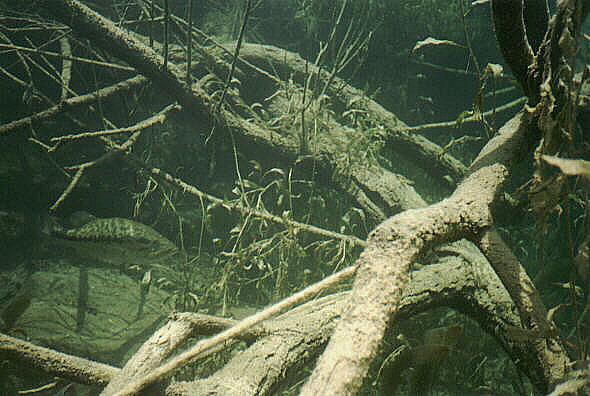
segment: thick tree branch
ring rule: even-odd
[[[536,388],[546,392],[551,389],[564,378],[570,366],[570,360],[560,340],[554,323],[549,320],[546,308],[542,301],[538,292],[530,278],[510,249],[495,231],[489,231],[484,233],[478,244],[482,251],[490,262],[515,303],[524,327],[536,336],[529,339],[529,344],[534,353],[530,354],[531,358],[521,362],[526,373],[538,373],[542,375],[530,377]]]
[[[166,390],[167,396],[210,395],[221,395],[233,394],[232,390],[240,389],[243,396],[272,395],[287,386],[284,380],[298,381],[303,375],[301,368],[310,362],[328,341],[349,298],[350,293],[340,293],[308,303],[268,323],[268,327],[273,335],[258,341],[247,350],[237,355],[219,371],[206,379],[170,385]],[[442,262],[429,265],[414,273],[401,301],[397,319],[402,320],[436,307],[446,306],[454,308],[468,315],[480,323],[484,329],[490,331],[511,354],[516,354],[508,340],[502,337],[506,325],[519,326],[519,319],[515,314],[510,298],[481,254],[475,259],[458,256],[446,257]],[[454,248],[464,253],[466,247],[464,243]],[[485,288],[477,287],[485,283]],[[476,255],[477,250],[471,247]]]
[[[548,0],[525,0],[523,14],[526,31],[526,35],[534,53],[537,52],[544,38],[548,28],[549,14]]]
[[[57,18],[77,31],[91,39],[94,43],[105,48],[114,55],[127,62],[158,85],[161,90],[178,99],[181,105],[186,106],[194,111],[202,111],[199,115],[208,119],[208,114],[204,111],[209,103],[209,98],[204,92],[191,90],[186,84],[182,71],[176,65],[170,64],[164,67],[164,58],[150,48],[120,29],[111,21],[76,0],[40,0],[37,4],[50,12]]]
[[[273,395],[278,388],[285,386],[284,379],[301,377],[301,366],[309,363],[328,341],[350,293],[342,293],[307,303],[296,309],[267,322],[264,326],[255,328],[242,334],[239,338],[253,344],[245,351],[237,355],[219,371],[207,379],[168,385],[165,390],[165,395],[225,395],[232,389],[242,389],[244,395]],[[440,253],[451,253],[439,261],[414,272],[401,300],[397,319],[402,320],[437,307],[447,306],[465,314],[478,322],[484,330],[493,335],[521,369],[529,375],[534,383],[543,382],[544,372],[535,365],[538,353],[532,343],[512,340],[511,333],[520,327],[520,321],[510,297],[482,255],[473,247],[463,241],[445,247]],[[129,379],[139,377],[159,365],[190,337],[201,335],[213,335],[234,325],[236,321],[196,314],[178,313],[149,339],[127,363],[124,369],[111,368],[106,375],[101,374],[102,365],[51,351],[52,362],[37,361],[37,354],[28,355],[29,348],[46,350],[8,336],[6,345],[1,344],[0,352],[12,345],[11,359],[25,362],[46,372],[83,383],[102,385],[111,378],[109,385],[103,392],[108,395],[121,388]],[[78,378],[71,366],[87,366],[86,377]],[[70,360],[82,362],[73,365]]]
[[[491,225],[491,205],[519,148],[525,146],[522,137],[529,122],[524,115],[518,115],[502,129],[498,138],[489,143],[475,162],[468,177],[450,198],[430,207],[407,211],[383,223],[371,234],[369,245],[358,262],[358,275],[344,316],[310,380],[303,390],[303,394],[353,394],[359,389],[394,314],[399,311],[400,299],[408,281],[408,273],[413,262],[436,244],[463,237],[479,241],[490,259],[499,260],[494,254],[500,251],[495,241],[481,237]],[[197,86],[187,87],[183,73],[172,63],[164,70],[162,58],[153,51],[115,27],[112,23],[74,0],[43,0],[38,2],[76,29],[132,65],[181,102],[185,108],[207,123],[211,120],[211,105],[208,95]],[[499,1],[493,1],[496,30],[502,51],[526,93],[530,94],[527,82],[528,68],[533,58],[533,51],[528,42],[521,2]],[[355,184],[349,189],[365,197],[376,190],[383,192],[398,182],[401,191],[411,191],[403,195],[404,201],[400,202],[395,194],[389,194],[382,211],[377,207],[373,212],[373,219],[383,218],[389,209],[401,210],[425,205],[412,189],[381,168],[355,164],[347,169],[352,175]],[[221,108],[217,125],[238,132],[244,141],[278,152],[289,158],[297,158],[299,146],[295,139],[279,135]],[[519,286],[532,287],[533,296],[516,302],[528,326],[546,333],[551,327],[543,317],[543,309],[538,309],[533,284],[521,283],[510,292],[518,294]],[[328,168],[343,172],[334,155],[342,150],[342,146],[321,137],[321,144],[328,148],[318,153]],[[198,354],[199,349],[185,356],[174,365],[169,365],[131,391],[142,389],[146,385],[163,378]],[[555,362],[550,355],[538,358],[540,365],[566,362],[559,348]],[[560,374],[542,369],[547,382],[551,383]],[[238,330],[254,323],[254,319],[239,326],[228,334],[235,335]],[[544,348],[536,348],[537,356],[546,352]],[[346,131],[334,131],[345,137]],[[229,339],[221,337],[215,339],[220,342]],[[267,318],[271,314],[267,312],[260,317]],[[504,282],[511,288],[509,278]]]
[[[118,373],[119,369],[114,367],[69,355],[64,354],[47,348],[37,346],[32,344],[0,333],[0,356],[25,363],[29,366],[54,375],[65,378],[78,383],[105,385]]]
[[[189,337],[215,334],[231,327],[237,323],[236,321],[187,313],[179,313],[173,315],[170,320],[150,337],[125,365],[123,369],[115,376],[101,394],[105,396],[113,395],[133,378],[141,378],[160,365],[183,344],[187,341]],[[240,335],[239,339],[251,341],[269,334],[269,330],[263,327],[258,327]]]
[[[371,233],[368,246],[358,261],[359,269],[355,281],[349,305],[317,366],[302,391],[301,395],[352,395],[358,393],[372,361],[376,356],[391,319],[397,313],[401,295],[408,281],[410,266],[434,245],[479,234],[492,224],[490,207],[507,174],[505,165],[495,164],[480,169],[463,181],[451,197],[427,208],[406,211],[384,222]]]
[[[327,87],[327,92],[332,97],[338,100],[345,107],[352,103],[363,113],[362,117],[366,123],[375,128],[376,138],[382,138],[399,152],[406,155],[434,176],[441,179],[446,176],[450,176],[453,180],[458,181],[465,175],[466,168],[462,163],[444,151],[441,147],[421,136],[406,132],[408,126],[368,96],[363,91],[353,87],[340,78],[335,76]],[[322,84],[327,84],[331,74],[313,64],[308,64],[300,55],[269,45],[247,43],[242,46],[241,57],[262,69],[268,68],[283,78],[287,79],[292,77],[303,83],[310,75],[317,76]],[[252,68],[245,62],[244,67]]]
[[[258,147],[266,153],[272,152],[275,157],[295,162],[299,157],[299,142],[295,136],[285,136],[241,117],[223,107],[216,114],[212,114],[213,108],[208,95],[196,83],[189,89],[185,84],[185,78],[179,67],[168,61],[167,69],[163,68],[163,58],[137,39],[118,28],[110,21],[75,0],[43,0],[39,2],[46,10],[55,14],[57,18],[73,27],[77,33],[84,35],[133,66],[156,84],[158,88],[176,98],[186,111],[204,123],[203,129],[209,126],[213,118],[218,128],[234,132],[237,141],[254,148]],[[317,151],[313,153],[322,174],[330,178],[336,173],[339,176],[334,178],[345,192],[353,197],[366,212],[368,217],[375,223],[383,220],[387,215],[401,211],[408,207],[424,206],[424,202],[405,179],[371,162],[367,164],[357,163],[342,163],[342,154],[351,151],[345,143],[352,140],[354,133],[342,127],[327,134],[320,134],[317,144]],[[373,201],[372,196],[376,196],[379,201],[386,208],[379,208]]]
[[[530,92],[527,78],[529,66],[533,64],[534,54],[527,37],[527,33],[523,16],[523,0],[492,0],[492,6],[494,27],[498,44],[504,59],[509,66],[526,95],[530,97]]]

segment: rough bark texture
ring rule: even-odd
[[[408,210],[384,222],[371,233],[368,246],[359,259],[360,263],[349,304],[317,366],[302,391],[301,395],[352,395],[358,392],[373,360],[377,353],[391,319],[397,311],[403,289],[408,281],[408,275],[412,264],[434,245],[479,234],[492,224],[490,207],[508,172],[503,165],[498,164],[482,168],[463,181],[450,198],[423,209]]]
[[[187,105],[195,111],[202,110],[200,116],[209,117],[204,111],[203,105],[208,103],[208,97],[197,91],[191,91],[182,77],[183,73],[176,65],[168,63],[164,68],[164,59],[151,48],[145,45],[118,27],[111,21],[103,17],[88,7],[75,0],[43,0],[38,2],[39,6],[50,12],[63,22],[89,38],[94,43],[105,48],[115,56],[125,61],[138,70],[161,88],[162,92],[166,92],[177,98],[182,105]]]
[[[548,323],[546,309],[537,290],[529,276],[497,232],[490,230],[482,234],[480,241],[475,240],[488,259],[513,299],[517,307],[525,328],[541,331],[545,335],[549,334],[547,330],[555,325]],[[524,112],[509,120],[494,138],[482,149],[470,168],[471,173],[495,163],[507,163],[516,161],[524,155],[532,145],[531,135],[535,135],[536,128],[527,121],[531,114]],[[563,347],[555,337],[544,337],[535,341],[537,353],[534,358],[526,362],[535,371],[544,373],[538,378],[531,378],[538,389],[546,391],[563,378],[569,360]]]
[[[421,209],[425,204],[407,181],[375,163],[342,162],[341,157],[348,155],[347,145],[354,136],[354,131],[335,127],[332,133],[319,137],[315,156],[328,174],[338,174],[339,187],[355,199],[373,221],[383,220],[386,216],[406,210],[381,224],[371,233],[368,246],[359,259],[359,268],[352,292],[340,309],[335,301],[329,313],[306,322],[310,327],[299,337],[286,338],[288,333],[281,330],[259,340],[242,356],[250,356],[254,361],[239,360],[207,380],[169,387],[170,394],[192,394],[197,388],[222,393],[237,389],[262,394],[274,391],[288,369],[295,367],[327,341],[328,329],[343,312],[326,350],[301,394],[308,395],[353,395],[360,389],[394,316],[402,313],[404,293],[409,290],[409,275],[412,264],[434,246],[461,238],[468,238],[479,243],[513,298],[526,328],[542,332],[542,337],[525,345],[518,345],[506,340],[503,345],[527,372],[540,389],[548,388],[561,378],[569,361],[546,318],[546,312],[530,279],[496,234],[487,231],[492,224],[491,207],[512,163],[523,148],[529,147],[524,138],[529,121],[527,115],[519,114],[506,124],[482,151],[453,195],[437,204]],[[210,97],[197,85],[186,87],[181,69],[169,62],[165,70],[163,59],[152,50],[118,28],[111,22],[74,0],[43,0],[38,3],[76,31],[130,64],[179,102],[199,120],[209,124],[213,119]],[[528,69],[533,59],[533,51],[528,42],[521,1],[494,0],[492,4],[497,37],[506,60],[529,96]],[[300,152],[299,142],[292,136],[285,136],[245,119],[222,107],[215,117],[216,124],[234,132],[240,141],[289,160],[297,159]],[[188,334],[188,327],[178,324],[178,331],[161,330],[127,365],[113,386],[119,386],[131,378],[140,378],[161,363],[181,341],[172,334]],[[372,101],[365,101],[364,108],[373,115],[375,124],[381,123],[388,132],[383,135],[401,145],[408,144],[416,157],[431,158],[437,147],[395,130],[400,121]],[[335,85],[332,94],[344,103],[361,94],[346,85]],[[442,174],[462,175],[465,169],[447,158],[437,169]],[[554,21],[552,43],[557,46],[562,25]],[[302,59],[293,58],[289,69],[301,74]],[[251,47],[251,61],[261,63],[260,47]],[[246,383],[242,374],[248,370],[254,371]],[[556,48],[549,56],[558,57],[560,51]],[[483,323],[496,321],[495,313]],[[170,344],[160,346],[159,336]],[[271,49],[263,48],[265,53],[278,54]],[[111,371],[104,375],[110,379],[116,374]],[[312,345],[308,350],[304,348],[306,341]],[[229,388],[223,382],[229,376]],[[310,315],[320,315],[315,310]]]
[[[185,313],[175,313],[168,323],[155,332],[127,362],[124,367],[109,383],[100,395],[107,396],[113,395],[126,385],[129,381],[140,378],[159,366],[192,336],[206,336],[215,334],[234,325],[237,321],[204,315]],[[270,330],[265,327],[260,326],[244,334],[240,339],[250,342],[269,334]],[[146,393],[161,394],[161,387],[157,386],[144,391]]]
[[[454,254],[412,273],[411,279],[404,292],[396,319],[400,321],[431,309],[444,306],[452,308],[467,315],[479,323],[482,328],[493,336],[515,361],[518,367],[530,375],[534,382],[543,381],[544,373],[537,367],[532,367],[528,362],[536,360],[537,352],[528,342],[514,342],[509,335],[509,329],[520,328],[520,320],[515,307],[509,295],[483,255],[471,244],[463,240],[449,245],[440,252]],[[349,297],[349,293],[341,293],[307,304],[269,323],[269,329],[277,329],[276,335],[255,343],[246,351],[237,355],[224,368],[207,379],[173,384],[166,388],[166,396],[192,395],[272,395],[289,384],[284,382],[286,377],[296,382],[302,375],[299,368],[314,358],[327,342]],[[293,348],[284,348],[283,343],[288,343]]]
[[[420,135],[404,132],[408,126],[384,108],[378,103],[366,96],[364,92],[350,85],[338,77],[332,77],[327,92],[331,97],[339,100],[344,107],[355,102],[355,107],[366,113],[360,116],[370,125],[374,127],[376,133],[375,137],[384,139],[398,153],[412,159],[417,166],[421,167],[435,178],[442,179],[448,175],[456,182],[462,179],[467,169],[462,163],[442,150],[442,148]],[[331,77],[329,72],[309,63],[297,54],[269,45],[247,43],[241,47],[241,57],[263,69],[269,69],[278,74],[282,79],[294,78],[299,81],[304,82],[309,75],[318,76],[322,83],[326,84]]]
[[[124,32],[107,19],[75,0],[44,0],[39,3],[64,23],[70,25],[79,34],[84,36],[134,67],[141,73],[155,83],[157,87],[179,101],[188,112],[206,125],[214,119],[219,128],[234,132],[237,140],[245,147],[255,147],[267,153],[272,153],[273,157],[293,162],[299,158],[300,149],[298,139],[293,136],[284,136],[250,120],[246,120],[223,107],[213,115],[215,108],[211,103],[208,94],[195,83],[190,90],[185,84],[182,70],[170,61],[166,70],[163,66],[163,58],[136,38]],[[355,153],[350,151],[348,144],[354,137],[354,131],[340,127],[327,134],[322,136],[313,155],[319,167],[327,177],[338,174],[334,179],[346,193],[354,197],[374,223],[382,221],[389,215],[411,207],[424,206],[425,203],[415,191],[407,180],[379,166],[370,160],[364,165],[359,161],[352,166],[341,160],[346,157],[354,158]],[[418,139],[424,147],[428,146],[427,150],[432,150],[433,146],[424,143],[424,139]],[[460,167],[455,161],[454,166]]]
[[[300,368],[314,358],[327,342],[350,293],[341,293],[307,303],[296,309],[268,322],[266,326],[244,335],[247,342],[259,339],[245,351],[236,355],[229,364],[213,376],[203,380],[173,384],[165,389],[166,395],[213,394],[270,395],[277,389],[284,386],[285,377],[296,378],[301,375]],[[429,265],[414,273],[401,301],[398,318],[403,319],[436,307],[446,306],[457,309],[477,321],[501,343],[511,356],[527,356],[526,344],[520,349],[512,346],[504,331],[506,325],[519,326],[519,319],[508,294],[481,254],[464,242],[451,245],[445,249],[455,255],[444,258],[439,263]],[[52,360],[48,365],[42,356],[49,350],[6,336],[2,336],[1,352],[13,359],[37,367],[46,372],[84,383],[102,385],[111,380],[104,393],[111,393],[124,378],[130,379],[156,365],[189,336],[204,335],[219,331],[233,324],[232,320],[185,313],[173,315],[170,321],[151,337],[122,370],[51,351],[46,356]],[[82,377],[75,377],[78,367],[87,367]],[[31,350],[44,352],[30,354]],[[73,367],[70,361],[78,362]],[[287,344],[294,347],[285,348]]]
[[[64,354],[50,349],[37,346],[0,333],[0,357],[8,359],[12,359],[24,363],[28,366],[78,383],[96,385],[105,385],[114,378],[119,369],[104,364]]]
[[[264,326],[242,335],[247,343],[257,339],[246,351],[239,353],[221,370],[205,380],[178,383],[167,386],[164,391],[168,395],[271,395],[286,385],[285,378],[296,379],[302,375],[300,368],[310,363],[326,344],[349,297],[349,293],[342,293],[308,303],[269,322]],[[510,296],[483,256],[472,244],[461,241],[445,246],[438,254],[451,254],[413,273],[401,300],[397,319],[402,320],[431,309],[444,306],[456,309],[477,321],[483,329],[495,337],[520,368],[530,376],[534,383],[544,382],[545,371],[531,362],[539,361],[536,345],[526,342],[514,342],[510,337],[510,328],[520,328],[520,320]],[[83,383],[102,385],[111,381],[104,393],[111,394],[128,381],[155,367],[190,336],[213,334],[233,325],[235,321],[203,315],[182,313],[173,315],[169,322],[151,337],[122,370],[63,354],[53,352],[10,337],[2,336],[0,354],[47,372]],[[78,377],[79,367],[86,367],[85,371]],[[43,355],[52,360],[49,365]],[[30,354],[30,350],[43,352]]]
[[[185,320],[171,320],[164,326],[154,333],[150,338],[127,362],[124,368],[117,374],[100,395],[109,396],[114,394],[131,379],[142,377],[158,366],[178,348],[193,332],[193,327],[189,321]],[[147,389],[146,394],[155,393]]]
[[[525,328],[540,336],[530,338],[529,345],[535,352],[522,362],[525,367],[525,372],[543,374],[538,376],[530,376],[537,389],[546,392],[564,379],[571,362],[559,337],[554,323],[549,321],[546,309],[532,281],[524,269],[518,263],[517,259],[509,248],[497,233],[493,231],[487,231],[480,240],[479,246],[508,290],[518,309],[519,315]]]
[[[269,336],[262,338],[207,379],[186,383],[173,384],[165,390],[167,395],[273,395],[285,379],[297,374],[329,339],[333,327],[339,316],[345,301],[342,295],[333,295],[306,304],[268,323]]]

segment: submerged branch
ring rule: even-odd
[[[331,78],[333,83],[327,85],[327,92],[347,107],[352,103],[365,114],[365,122],[375,127],[375,138],[380,138],[395,147],[398,152],[407,154],[417,166],[424,167],[430,173],[441,178],[448,175],[455,180],[459,180],[464,176],[466,168],[461,162],[447,153],[438,145],[423,137],[406,132],[407,126],[393,114],[368,96],[363,91],[352,86],[337,76],[330,77],[330,73],[313,64],[307,62],[297,54],[269,45],[249,43],[243,45],[241,54],[243,58],[257,66],[253,71],[262,68],[267,68],[286,78],[294,77],[303,82],[309,75],[317,76],[324,85]]]
[[[516,108],[526,103],[527,99],[522,97],[490,110],[489,110],[480,114],[476,114],[463,118],[459,120],[439,122],[408,127],[405,131],[415,133],[419,133],[436,129],[442,129],[458,127],[465,124],[481,122],[483,118],[492,116],[496,114]]]
[[[354,284],[350,304],[310,378],[302,390],[301,395],[355,395],[361,387],[373,360],[377,355],[390,322],[398,310],[401,297],[407,285],[411,265],[429,249],[438,244],[478,234],[491,225],[490,207],[507,175],[507,170],[503,165],[497,164],[479,170],[462,182],[451,197],[437,204],[421,209],[408,210],[391,218],[376,228],[369,237],[368,246],[357,261],[359,268]]]
[[[72,61],[103,67],[109,68],[117,70],[129,71],[134,72],[135,68],[127,66],[106,62],[91,59],[83,58],[63,53],[63,54],[42,50],[41,49],[24,47],[16,45],[12,45],[4,44],[0,43],[0,49],[9,50],[2,53],[13,51],[19,51],[32,53],[46,56],[50,56]]]
[[[520,0],[492,0],[492,12],[493,20],[497,41],[504,59],[511,69],[515,77],[521,86],[525,94],[529,97],[530,91],[528,84],[528,68],[533,64],[534,54],[528,40],[523,13],[524,1]]]
[[[77,357],[58,352],[53,350],[35,345],[0,333],[0,356],[5,357],[26,363],[29,367],[33,367],[42,371],[80,383],[92,385],[105,385],[115,377],[119,369],[108,365]]]
[[[76,171],[75,175],[71,179],[68,185],[58,198],[49,209],[51,211],[55,211],[62,205],[65,200],[73,191],[80,181],[85,172],[89,169],[111,159],[115,155],[126,151],[137,142],[138,139],[141,134],[141,130],[134,133],[121,145],[112,145],[112,149],[93,161],[88,162],[75,166],[66,168],[67,170]]]
[[[128,384],[120,390],[113,394],[117,396],[128,396],[138,394],[149,386],[171,375],[178,369],[189,363],[201,354],[230,340],[249,330],[264,321],[296,305],[308,300],[323,291],[332,287],[353,276],[357,269],[357,266],[352,266],[338,272],[325,278],[321,281],[302,290],[269,307],[254,315],[242,320],[236,325],[222,332],[211,338],[200,341],[192,348],[180,354],[166,363],[153,370],[148,374]]]
[[[342,234],[311,225],[298,222],[290,219],[240,205],[241,204],[232,204],[228,202],[201,191],[195,187],[157,168],[145,167],[141,166],[156,178],[164,181],[196,197],[218,205],[228,210],[233,211],[248,216],[252,216],[291,228],[328,238],[347,242],[354,246],[364,247],[367,243],[359,238],[352,236]]]
[[[99,89],[93,92],[86,94],[69,98],[45,110],[0,126],[0,136],[19,130],[26,127],[32,123],[49,119],[58,115],[66,111],[82,105],[89,105],[99,100],[104,100],[116,94],[136,88],[141,86],[149,80],[142,76],[136,76],[107,87]]]
[[[169,113],[181,110],[181,107],[177,104],[172,104],[167,106],[156,114],[133,125],[132,126],[99,131],[79,133],[78,134],[66,135],[51,138],[51,141],[58,143],[69,141],[79,140],[89,138],[93,138],[104,137],[118,134],[138,132],[158,124],[165,122]]]
[[[308,362],[327,342],[349,298],[351,293],[338,293],[305,304],[237,336],[249,343],[255,342],[246,351],[238,353],[224,368],[205,380],[176,383],[166,386],[165,395],[224,395],[247,379],[249,386],[243,389],[245,395],[271,395],[285,378],[286,373],[300,374],[300,367]],[[464,242],[448,248],[452,252],[464,252],[459,255],[452,255],[442,262],[430,264],[413,273],[400,304],[398,319],[402,320],[436,307],[447,306],[462,312],[475,320],[487,331],[495,337],[511,356],[520,358],[534,354],[527,342],[515,343],[511,342],[506,326],[519,327],[519,317],[515,315],[510,298],[485,260],[472,246],[465,255]],[[34,363],[35,356],[28,357],[26,350],[40,348],[10,337],[0,337],[0,354],[11,345],[23,345],[27,348],[15,348],[11,359],[28,363],[50,374],[58,375],[82,383],[102,385],[110,381],[103,394],[111,395],[131,379],[140,377],[161,364],[190,337],[215,334],[236,325],[238,321],[191,313],[175,313],[127,362],[124,369],[107,367],[106,375],[100,374],[103,367],[87,360],[51,352],[51,362],[42,365]],[[72,363],[66,363],[72,359],[88,368],[87,377],[77,378]],[[293,327],[298,327],[299,332],[293,333]],[[527,358],[520,363],[526,365]]]

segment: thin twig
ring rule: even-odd
[[[154,48],[154,38],[153,27],[155,20],[154,16],[155,10],[154,6],[155,0],[150,0],[150,13],[149,18],[150,16],[149,25],[149,44],[150,48]]]
[[[4,53],[14,51],[20,51],[51,56],[94,65],[104,67],[121,70],[128,71],[135,71],[135,68],[127,66],[120,65],[108,62],[104,62],[75,56],[61,54],[44,50],[13,45],[3,44],[0,43],[0,48],[3,48],[9,51],[1,52]]]
[[[441,122],[426,124],[401,129],[398,131],[403,131],[419,133],[429,130],[456,127],[463,124],[480,122],[481,118],[491,116],[491,115],[500,113],[506,111],[523,104],[526,102],[527,98],[521,97],[496,108],[482,113],[478,115],[474,115],[458,120]]]
[[[201,46],[203,46],[207,43],[211,43],[214,47],[219,49],[227,55],[233,58],[233,53],[221,43],[195,26],[192,27],[192,32],[194,36],[204,39],[204,43],[202,43],[197,48],[202,54],[207,55]],[[282,80],[242,58],[238,56],[238,61],[252,70],[278,83],[282,83]],[[179,29],[188,29],[188,23],[183,19],[171,13],[170,17],[172,21],[174,21]],[[152,1],[151,1],[150,5],[161,11],[161,8]],[[146,4],[147,0],[144,0],[142,2]]]
[[[425,66],[439,71],[466,76],[474,76],[477,74],[474,72],[466,70],[454,68],[437,64],[432,63],[417,59],[412,59],[411,62],[421,66]]]
[[[23,69],[27,76],[31,88],[33,88],[33,79],[31,71],[29,66],[24,57],[20,52],[21,51],[15,51],[17,56],[21,62]],[[15,45],[12,41],[8,36],[1,32],[0,33],[0,37],[11,45]]]
[[[104,137],[124,133],[132,133],[146,129],[155,125],[163,123],[166,119],[169,112],[179,111],[182,107],[176,103],[169,105],[153,116],[143,120],[133,125],[126,127],[91,132],[87,132],[71,135],[67,135],[51,138],[52,142],[60,143],[66,141],[71,141],[89,138]]]
[[[49,383],[35,388],[17,392],[18,395],[32,395],[44,393],[52,390],[58,387],[60,384],[58,381],[54,381]]]
[[[484,94],[485,99],[486,98],[494,96],[498,96],[504,94],[510,93],[516,91],[516,86],[508,86],[508,87],[497,89],[493,92],[488,92]],[[500,78],[505,74],[503,72],[502,75],[498,76],[494,76],[496,80]]]
[[[45,110],[0,126],[0,136],[7,134],[13,131],[21,129],[34,122],[48,119],[54,117],[68,109],[85,104],[91,104],[100,98],[105,99],[120,92],[144,85],[148,80],[142,76],[136,76],[129,79],[122,81],[111,86],[105,87],[90,93],[69,98],[64,101]],[[0,72],[3,70],[0,67]]]
[[[235,50],[233,55],[233,59],[230,70],[227,77],[226,81],[225,86],[220,99],[215,109],[214,114],[217,114],[220,109],[222,105],[232,80],[235,70],[240,50],[242,43],[245,30],[249,16],[251,5],[251,0],[246,0],[246,7]]]
[[[163,51],[164,65],[163,63],[164,70],[167,70],[169,50],[169,22],[170,18],[169,17],[170,14],[169,9],[169,0],[164,0],[164,46]]]
[[[187,14],[188,22],[187,36],[186,41],[187,41],[186,64],[187,62],[186,74],[187,86],[191,87],[192,83],[191,71],[192,61],[192,37],[193,15],[193,0],[188,0],[188,16]]]
[[[50,208],[49,211],[56,211],[65,200],[72,192],[79,182],[86,169],[87,169],[95,165],[94,161],[86,163],[81,165],[74,176],[70,181],[70,182],[66,188]]]
[[[195,187],[157,168],[153,168],[141,163],[137,160],[133,159],[132,161],[155,177],[181,189],[182,191],[190,194],[198,198],[211,202],[231,211],[237,212],[243,215],[252,216],[278,224],[325,237],[348,242],[355,246],[362,247],[366,245],[365,241],[356,237],[342,234],[315,226],[299,222],[258,210],[253,209],[236,204],[232,204],[221,199],[201,191]]]
[[[56,211],[59,207],[71,193],[80,181],[85,171],[111,158],[118,153],[127,151],[137,140],[141,134],[141,130],[132,134],[124,144],[120,145],[115,144],[109,141],[111,150],[95,160],[75,166],[64,168],[69,171],[76,171],[76,173],[66,188],[54,204],[50,207],[50,211]],[[108,139],[107,137],[102,139]]]
[[[242,320],[234,326],[210,338],[199,341],[196,345],[157,368],[144,377],[132,382],[116,393],[112,396],[126,396],[137,395],[148,386],[169,376],[175,371],[189,363],[199,355],[213,348],[237,337],[262,322],[278,314],[283,311],[306,301],[315,296],[319,293],[344,281],[352,277],[355,273],[358,267],[356,265],[347,268],[323,279],[323,280],[300,291],[267,308],[256,314]]]
[[[34,89],[34,88],[4,68],[0,66],[0,73],[5,75],[14,82],[22,87],[26,90],[33,90],[33,95],[40,97],[44,101],[52,106],[56,106],[54,102],[48,97],[41,92]],[[72,115],[68,115],[68,118],[78,126],[83,127],[84,123],[79,120]],[[0,127],[0,135],[4,133],[4,128]],[[4,125],[7,127],[13,123],[11,123]]]

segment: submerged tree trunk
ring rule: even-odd
[[[217,106],[198,82],[189,87],[181,67],[157,54],[137,37],[126,33],[102,16],[75,0],[43,0],[35,3],[83,36],[133,67],[144,77],[134,77],[132,86],[150,79],[162,93],[179,102],[194,121],[219,128],[224,133],[231,133],[247,147],[274,154],[276,161],[316,160],[324,177],[329,178],[367,213],[373,224],[381,223],[372,231],[357,263],[343,275],[342,280],[356,274],[351,294],[336,294],[304,305],[257,327],[244,325],[243,339],[252,345],[238,354],[222,369],[207,379],[171,384],[165,382],[183,363],[170,368],[165,362],[189,337],[205,333],[202,321],[197,332],[189,317],[175,316],[162,328],[120,369],[50,354],[7,337],[2,337],[0,353],[40,366],[49,360],[44,370],[78,381],[102,385],[110,380],[103,395],[129,395],[150,392],[172,395],[215,394],[271,394],[285,385],[291,375],[300,380],[300,369],[313,360],[327,344],[314,370],[301,391],[301,395],[354,395],[365,385],[393,322],[438,305],[451,306],[478,320],[483,329],[493,334],[540,391],[547,392],[565,377],[571,362],[532,281],[494,229],[493,212],[514,164],[525,153],[530,153],[540,137],[536,124],[546,108],[540,106],[535,114],[524,110],[507,122],[482,150],[468,169],[429,140],[407,133],[404,124],[374,101],[367,99],[362,104],[367,122],[384,128],[380,136],[439,177],[450,176],[450,186],[465,176],[449,198],[428,206],[407,180],[369,156],[361,157],[349,145],[357,136],[354,131],[330,119],[330,133],[319,135],[308,153],[311,159],[301,158],[300,141],[293,135],[276,133],[254,118],[247,119],[229,106]],[[525,25],[509,25],[512,6],[521,14],[523,7],[492,0],[499,40],[505,56],[532,103],[537,97],[540,82],[528,75],[533,68],[533,48],[548,51],[567,21],[554,20],[543,44],[533,43],[532,50],[527,41]],[[467,253],[477,244],[488,261],[477,259],[474,264],[482,267],[484,286],[459,264],[443,263],[430,265],[410,276],[413,265],[436,246],[466,238],[471,243],[459,244],[453,248]],[[273,47],[245,44],[242,49],[243,58],[262,69],[269,63],[282,66],[280,72],[303,81],[309,72],[326,80],[334,78],[317,69],[309,69],[297,55],[279,51]],[[327,91],[342,104],[363,94],[337,78]],[[523,341],[511,340],[510,329],[521,327],[541,336]],[[236,324],[214,319],[218,330]],[[519,35],[511,48],[507,35],[515,30]],[[0,128],[0,133],[12,133],[16,127],[9,124]],[[548,64],[560,54],[542,52]],[[575,7],[567,1],[560,1],[560,9]],[[263,81],[266,75],[253,75],[246,78]],[[557,17],[568,18],[572,15],[562,11]],[[227,338],[226,346],[235,342],[233,338]],[[232,98],[240,105],[242,98]],[[201,359],[208,351],[195,356]]]

